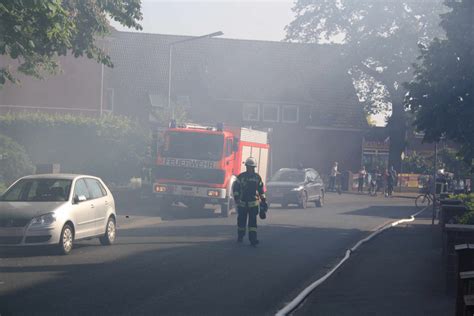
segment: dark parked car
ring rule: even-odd
[[[314,202],[317,207],[322,207],[324,200],[324,185],[320,176],[316,170],[310,168],[304,169],[299,169],[283,168],[276,172],[267,184],[267,191],[268,201],[271,203],[280,203],[282,207],[286,207],[290,204],[296,204],[301,208],[306,208],[308,202]]]

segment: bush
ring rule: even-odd
[[[34,169],[32,164],[24,148],[10,138],[6,136],[0,134],[0,183],[3,185],[3,189],[0,184],[0,191],[2,191],[6,185],[10,184],[18,178],[28,174],[32,173]]]
[[[24,147],[34,164],[45,163],[60,163],[62,172],[89,174],[98,176],[112,182],[126,182],[133,176],[139,174],[149,140],[149,133],[136,122],[124,117],[109,115],[98,118],[79,116],[36,113],[25,113],[12,113],[0,116],[0,132],[12,138]]]
[[[470,193],[472,194],[466,194],[450,195],[450,198],[461,200],[463,201],[463,204],[467,206],[467,207],[470,211],[461,216],[456,219],[459,224],[461,224],[474,225],[474,193]]]
[[[0,196],[6,191],[7,187],[3,182],[0,182]]]

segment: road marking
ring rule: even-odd
[[[412,215],[407,219],[403,219],[389,223],[377,230],[373,231],[370,235],[356,243],[353,247],[347,250],[343,259],[327,273],[307,287],[290,302],[280,310],[276,314],[276,316],[285,316],[293,311],[320,285],[325,281],[346,261],[350,258],[352,252],[354,252],[363,244],[367,242],[384,231],[388,229],[396,226],[400,224],[414,221],[416,216],[417,216],[426,210],[429,207],[426,207]]]

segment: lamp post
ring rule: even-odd
[[[169,44],[169,54],[168,85],[168,108],[171,109],[171,117],[174,121],[175,117],[175,111],[174,107],[171,106],[171,93],[172,71],[172,61],[173,49],[174,45],[186,42],[198,40],[208,38],[210,38],[223,35],[224,33],[221,31],[217,31],[219,32],[216,32],[200,36],[177,41],[173,42]]]

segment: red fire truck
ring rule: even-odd
[[[181,202],[192,209],[202,209],[207,204],[221,205],[221,215],[227,217],[233,208],[233,202],[231,189],[237,175],[245,169],[243,161],[250,156],[255,157],[258,163],[257,171],[265,180],[267,173],[269,154],[268,136],[266,132],[245,128],[224,128],[221,123],[216,127],[211,127],[188,124],[180,126],[172,125],[162,132],[162,141],[157,151],[156,164],[154,168],[153,192],[160,197],[163,206],[168,207],[175,203]]]

